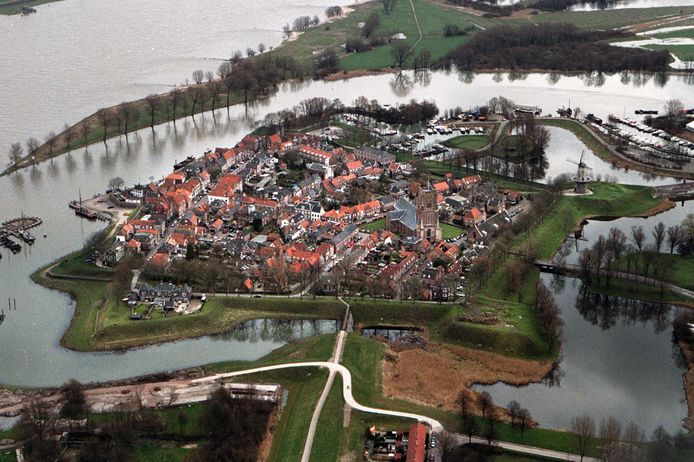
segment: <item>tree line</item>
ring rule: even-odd
[[[105,143],[108,138],[116,136],[125,136],[127,141],[129,133],[147,126],[152,127],[160,122],[173,121],[175,126],[177,118],[192,116],[210,109],[215,117],[215,110],[223,106],[227,107],[239,100],[247,105],[275,90],[280,82],[290,79],[305,78],[313,74],[312,65],[301,63],[292,56],[265,54],[255,55],[255,51],[250,50],[246,59],[238,50],[227,60],[220,64],[216,73],[196,70],[191,75],[193,83],[172,89],[168,94],[150,95],[143,99],[119,104],[115,106],[101,109],[91,116],[72,126],[66,124],[62,132],[56,135],[53,131],[48,134],[43,145],[33,136],[24,143],[12,143],[8,155],[12,168],[18,168],[24,158],[31,164],[42,158],[51,158],[57,154],[98,141]],[[264,45],[260,44],[258,48],[264,50]]]
[[[203,413],[193,421],[184,408],[180,408],[173,422],[167,423],[162,415],[153,409],[144,409],[141,404],[134,410],[119,406],[112,412],[96,416],[90,412],[83,386],[73,379],[60,388],[57,409],[46,401],[34,400],[25,407],[19,425],[19,436],[23,443],[23,453],[25,462],[43,462],[47,461],[66,462],[117,462],[137,460],[137,448],[144,440],[167,442],[172,440],[187,442],[202,442],[184,459],[189,462],[207,461],[232,462],[256,462],[276,404],[261,400],[233,398],[226,389],[221,387],[214,390],[205,404]],[[60,443],[56,436],[62,433],[68,438]]]
[[[292,108],[269,114],[263,120],[264,125],[279,131],[303,128],[331,118],[336,115],[343,114],[352,114],[371,118],[379,122],[395,125],[400,124],[413,124],[428,120],[438,114],[439,110],[435,103],[426,100],[419,102],[413,99],[409,103],[401,104],[396,107],[383,107],[375,100],[369,100],[363,96],[356,99],[353,106],[346,106],[338,99],[331,100],[320,97],[314,97],[302,101]]]
[[[617,72],[626,70],[665,71],[668,67],[669,54],[665,51],[657,52],[639,49],[615,47],[601,41],[619,36],[617,32],[584,31],[571,24],[560,23],[514,26],[499,26],[478,32],[468,41],[447,54],[438,64],[445,67],[453,65],[462,70],[497,69],[540,69],[564,71],[584,71]]]

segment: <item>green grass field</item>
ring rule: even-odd
[[[360,228],[368,232],[372,232],[378,230],[384,229],[385,227],[385,220],[386,219],[382,218],[362,225],[361,224]]]
[[[81,351],[89,351],[127,348],[225,332],[243,322],[253,319],[271,318],[278,319],[340,319],[345,308],[335,299],[323,299],[233,298],[210,298],[200,312],[185,316],[174,315],[166,317],[158,311],[153,312],[152,320],[130,321],[128,307],[114,298],[107,283],[101,282],[56,280],[43,277],[40,270],[31,276],[34,281],[49,288],[70,293],[76,301],[75,314],[60,343],[69,348]]]
[[[344,403],[342,395],[342,388],[343,386],[341,377],[337,375],[321,413],[318,423],[317,430],[313,444],[311,455],[311,460],[318,461],[337,461],[339,458],[343,437]]]
[[[85,250],[80,250],[63,258],[61,263],[51,269],[52,274],[61,275],[92,276],[110,278],[113,274],[113,270],[108,268],[99,268],[93,263],[83,261],[88,257],[89,253]]]
[[[465,229],[457,226],[446,223],[441,223],[442,237],[444,239],[457,238],[465,232]]]
[[[685,289],[694,290],[694,257],[675,254],[659,253],[657,258],[666,260],[669,271],[668,281]],[[644,263],[642,257],[638,262],[639,273],[643,274]],[[627,265],[625,261],[619,263],[619,268],[625,271],[627,270]],[[634,266],[632,263],[631,271],[634,271]]]
[[[694,61],[694,45],[647,45],[643,47],[649,49],[656,51],[666,50],[671,53],[678,57],[681,61]]]
[[[690,6],[674,7],[632,8],[592,11],[579,11],[545,12],[534,16],[534,21],[539,23],[546,22],[564,22],[571,23],[582,29],[605,30],[623,27],[636,24],[648,22],[660,18],[665,18],[694,13],[694,7]]]
[[[4,451],[0,451],[0,462],[14,462],[16,461],[16,457],[15,452],[14,450],[8,450]]]
[[[694,28],[689,28],[691,29],[686,29],[675,31],[666,32],[653,34],[648,35],[655,38],[694,38]]]
[[[472,150],[478,150],[483,148],[488,145],[491,141],[488,135],[462,135],[447,140],[442,144],[448,147],[459,149]]]

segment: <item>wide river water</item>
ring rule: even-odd
[[[0,220],[23,214],[40,216],[45,223],[34,232],[40,237],[35,245],[14,256],[4,251],[0,266],[0,306],[8,314],[0,329],[0,383],[17,386],[55,386],[72,377],[85,381],[98,381],[191,366],[227,359],[256,359],[284,343],[286,339],[261,338],[254,342],[229,336],[197,339],[117,353],[82,354],[60,348],[59,339],[69,324],[74,308],[69,296],[34,285],[28,277],[35,269],[81,246],[88,235],[104,225],[78,219],[66,206],[81,191],[83,198],[104,190],[110,178],[120,176],[129,184],[163,176],[177,159],[202,153],[206,148],[233,145],[266,113],[295,105],[304,98],[322,96],[350,103],[360,95],[393,105],[413,98],[434,100],[442,110],[460,106],[466,108],[484,104],[491,96],[502,95],[521,103],[540,105],[546,113],[568,103],[605,118],[610,113],[631,114],[637,108],[660,109],[669,98],[680,98],[692,107],[692,82],[673,75],[668,81],[652,76],[582,76],[436,73],[423,80],[383,75],[342,81],[287,84],[275,95],[247,110],[237,107],[217,113],[216,121],[208,114],[179,122],[176,130],[170,123],[130,136],[130,143],[117,139],[77,152],[0,179]],[[193,8],[182,2],[151,1],[145,9],[136,1],[117,2],[68,0],[43,7],[32,18],[0,17],[0,33],[12,39],[0,42],[0,56],[9,61],[8,74],[26,76],[23,83],[10,82],[0,88],[0,105],[9,117],[0,118],[0,153],[13,141],[60,127],[64,121],[72,121],[101,106],[166,89],[167,85],[181,81],[209,58],[226,57],[231,50],[279,40],[281,25],[295,16],[323,11],[325,5],[302,6],[298,1],[280,2],[288,11],[272,9],[264,19],[259,6],[253,20],[237,21],[245,27],[231,31],[227,18],[243,10],[236,1],[225,3],[226,15],[221,11],[205,22],[175,23],[187,14],[196,15],[220,2],[196,2]],[[656,349],[636,348],[642,385],[666,391],[650,398],[655,409],[671,410],[669,420],[658,414],[642,423],[649,428],[660,422],[673,430],[683,414],[681,372],[666,353],[669,343],[666,330],[649,340],[658,345]],[[567,158],[575,159],[584,145],[566,132],[552,128],[553,141],[548,151],[548,177],[574,170]],[[629,415],[643,397],[632,394],[626,381],[616,380],[619,375],[629,372],[629,365],[614,363],[604,374],[614,373],[616,415]],[[576,292],[558,292],[567,323],[567,337],[588,339],[604,333],[599,327],[575,321],[571,314]],[[616,169],[590,156],[593,168],[627,182],[657,184],[671,181]],[[568,418],[583,407],[566,407],[564,421],[543,416],[543,409],[558,406],[552,402],[524,403],[545,426],[565,426]],[[638,325],[608,331],[611,341],[619,345],[622,338],[641,338]],[[579,384],[569,374],[568,349],[581,344],[567,340],[566,369],[562,390]],[[597,346],[590,354],[603,363],[615,351]],[[42,72],[28,72],[36,56],[43,56]],[[81,27],[75,30],[55,24],[67,17]],[[17,311],[4,308],[7,298],[16,299]],[[179,43],[164,48],[174,29]],[[255,28],[269,31],[266,38],[249,33]],[[586,404],[595,416],[600,417],[601,407]],[[591,375],[591,368],[582,368],[582,374]],[[620,397],[617,385],[625,387]]]

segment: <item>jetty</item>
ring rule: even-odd
[[[681,201],[694,199],[694,182],[687,182],[685,183],[681,183],[670,185],[657,186],[653,188],[656,196],[667,198],[672,201]]]
[[[38,217],[25,217],[23,216],[3,222],[0,228],[0,246],[4,247],[15,253],[20,252],[22,248],[20,244],[13,240],[12,237],[20,240],[31,246],[35,241],[35,237],[28,230],[42,224],[42,220]]]

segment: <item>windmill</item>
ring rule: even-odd
[[[582,150],[579,162],[572,161],[567,159],[567,161],[577,165],[578,167],[577,174],[571,178],[575,183],[575,187],[574,192],[577,194],[587,194],[588,190],[586,186],[592,179],[591,175],[592,169],[587,166],[583,161],[584,152]]]

